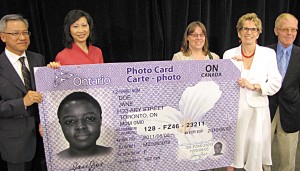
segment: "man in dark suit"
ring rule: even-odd
[[[272,122],[272,140],[273,140],[275,129],[278,140],[278,147],[280,155],[280,166],[278,171],[295,171],[295,161],[300,125],[300,47],[293,45],[293,43],[297,35],[298,25],[298,20],[292,15],[287,13],[283,13],[276,18],[274,31],[278,39],[278,43],[269,46],[277,52],[277,60],[279,72],[281,73],[283,80],[281,89],[274,95],[269,97],[269,104]]]
[[[7,167],[9,171],[28,171],[32,170],[32,161],[36,153],[37,135],[39,119],[37,103],[42,102],[42,97],[40,93],[35,91],[35,87],[33,73],[33,67],[44,66],[44,57],[40,54],[28,51],[27,50],[30,43],[30,33],[28,30],[28,21],[19,15],[13,14],[1,17],[0,24],[0,31],[1,39],[5,44],[5,51],[0,56],[0,154],[3,160],[7,162]],[[24,56],[26,58],[19,59]]]

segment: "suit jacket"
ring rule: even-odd
[[[261,87],[261,93],[257,91],[252,91],[250,90],[246,92],[246,96],[247,102],[251,107],[268,107],[269,103],[267,95],[272,95],[276,93],[280,89],[281,85],[281,81],[282,79],[277,67],[276,54],[273,50],[269,48],[256,45],[255,53],[249,73],[246,78],[250,83],[255,84],[259,84]],[[223,59],[230,59],[235,56],[241,56],[241,46],[234,48],[226,51],[223,56]],[[243,61],[232,60],[235,66],[241,71],[243,70]]]
[[[36,147],[36,125],[39,118],[38,115],[38,109],[37,104],[25,108],[23,101],[23,97],[27,94],[25,87],[21,79],[17,73],[4,52],[0,56],[0,151],[2,158],[6,161],[13,163],[23,163],[32,160],[34,156]],[[44,58],[41,54],[33,53],[35,52],[26,51],[26,53],[30,69],[31,78],[32,84],[32,89],[35,90],[34,78],[33,73],[33,67],[43,66],[45,65]]]
[[[290,58],[289,64],[287,69],[286,74],[282,83],[282,86],[278,93],[272,96],[269,96],[270,106],[269,104],[271,116],[273,118],[275,114],[277,108],[279,105],[280,119],[282,128],[285,132],[290,133],[297,132],[300,128],[300,47],[293,45]],[[268,46],[276,51],[277,49],[277,44],[273,44]]]

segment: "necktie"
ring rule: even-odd
[[[20,57],[19,60],[20,61],[22,66],[21,65],[21,69],[24,80],[25,87],[27,91],[31,89],[31,80],[30,73],[28,69],[25,64],[25,57]]]
[[[279,66],[279,71],[282,77],[284,78],[286,71],[286,64],[287,66],[286,61],[287,61],[286,57],[287,53],[286,49],[283,49],[281,58],[279,60],[279,64],[278,68]]]

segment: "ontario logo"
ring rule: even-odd
[[[76,74],[71,73],[61,70],[56,70],[55,72],[54,87],[56,87],[63,83],[64,82],[68,81],[66,80],[71,80],[75,86],[89,86],[100,85],[109,84],[111,81],[112,80],[108,77],[104,77],[106,76],[100,75],[101,76],[94,78],[90,77],[86,77],[84,78],[74,75]]]

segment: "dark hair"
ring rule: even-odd
[[[90,33],[86,43],[87,43],[87,47],[88,46],[94,42],[94,26],[92,17],[87,12],[80,10],[73,10],[69,12],[68,13],[64,20],[64,30],[63,39],[63,43],[66,48],[72,48],[72,44],[74,41],[72,36],[71,35],[70,30],[70,26],[79,19],[79,18],[84,17],[86,18],[89,25],[90,31]]]
[[[220,145],[221,149],[222,147],[222,143],[220,142],[218,142],[213,146],[216,147],[216,145]]]
[[[92,104],[96,109],[100,111],[100,118],[102,118],[102,111],[100,105],[97,100],[87,93],[85,92],[74,92],[70,94],[65,97],[61,102],[58,108],[57,114],[59,119],[59,116],[61,111],[65,105],[67,103],[71,101],[79,101],[81,100],[86,101]]]

